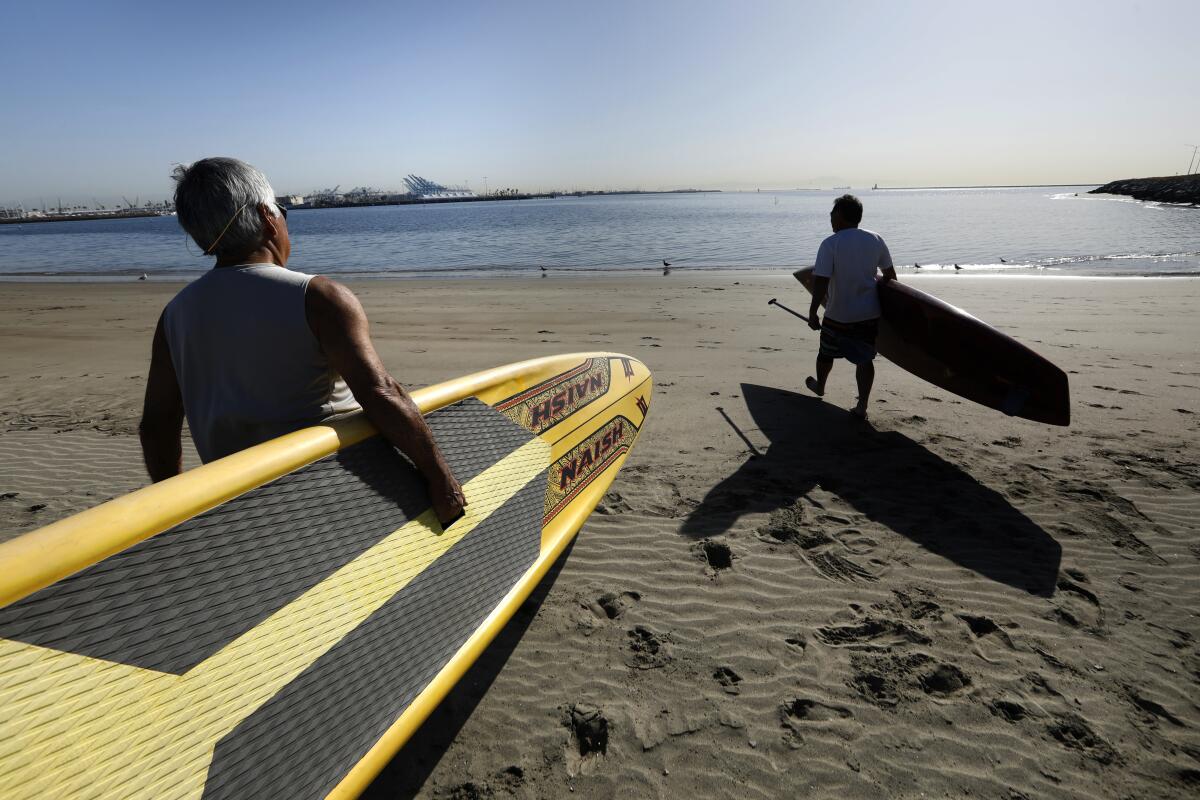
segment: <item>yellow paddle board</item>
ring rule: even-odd
[[[412,392],[468,498],[467,514],[444,531],[431,511],[421,476],[360,416],[291,433],[0,544],[0,796],[4,798],[345,798],[357,796],[420,725],[515,612],[582,525],[614,479],[643,426],[653,390],[650,373],[637,359],[608,352],[554,356],[500,367]]]

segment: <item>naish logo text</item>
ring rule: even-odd
[[[556,461],[551,470],[546,496],[543,525],[547,524],[627,452],[637,436],[638,428],[625,416],[617,416]]]
[[[546,495],[543,525],[548,523],[624,454],[628,451],[637,434],[637,427],[624,416],[618,416],[559,459],[552,469]]]
[[[604,375],[584,375],[582,380],[570,383],[549,398],[532,406],[531,411],[531,424],[535,429],[569,409],[573,409],[591,395],[603,392],[605,388]]]
[[[574,481],[589,474],[595,464],[602,464],[613,449],[624,444],[625,420],[618,417],[605,432],[594,440],[587,443],[585,447],[572,453],[569,462],[565,458],[560,462],[559,489],[564,490]]]
[[[527,390],[498,403],[495,407],[514,422],[536,434],[540,434],[553,427],[580,409],[604,396],[611,387],[611,372],[609,358],[588,358],[570,371],[562,373]]]

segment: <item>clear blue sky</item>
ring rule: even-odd
[[[1183,171],[1200,134],[1196,35],[1200,27],[1200,2],[823,2],[583,1],[529,2],[315,3],[35,2],[0,0],[0,202],[168,195],[170,165],[209,155],[235,155],[264,168],[279,193],[331,185],[397,187],[410,171],[446,183],[523,188],[647,188],[1080,182]]]

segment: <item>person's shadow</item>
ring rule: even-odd
[[[1049,597],[1055,592],[1062,546],[997,492],[899,432],[880,432],[819,399],[779,389],[743,383],[742,394],[756,426],[771,442],[765,453],[751,456],[737,471],[712,488],[682,526],[684,534],[698,538],[724,533],[745,513],[774,511],[788,506],[817,486],[840,497],[861,514],[944,558],[981,575],[1035,595]]]

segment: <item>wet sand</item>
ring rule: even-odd
[[[906,279],[1018,337],[1070,373],[1074,421],[1066,430],[1015,420],[957,399],[880,361],[870,428],[854,423],[845,412],[854,399],[852,371],[839,363],[823,403],[802,389],[818,345],[815,332],[765,302],[772,297],[802,309],[807,297],[789,274],[688,274],[484,281],[368,281],[352,284],[370,315],[377,348],[398,380],[416,387],[525,357],[598,348],[637,355],[655,372],[656,393],[645,433],[616,483],[569,553],[477,666],[369,792],[368,797],[859,797],[1186,797],[1200,788],[1200,619],[1200,345],[1200,281],[929,277]],[[0,284],[0,532],[24,532],[143,484],[136,434],[153,322],[177,285],[139,284]]]

